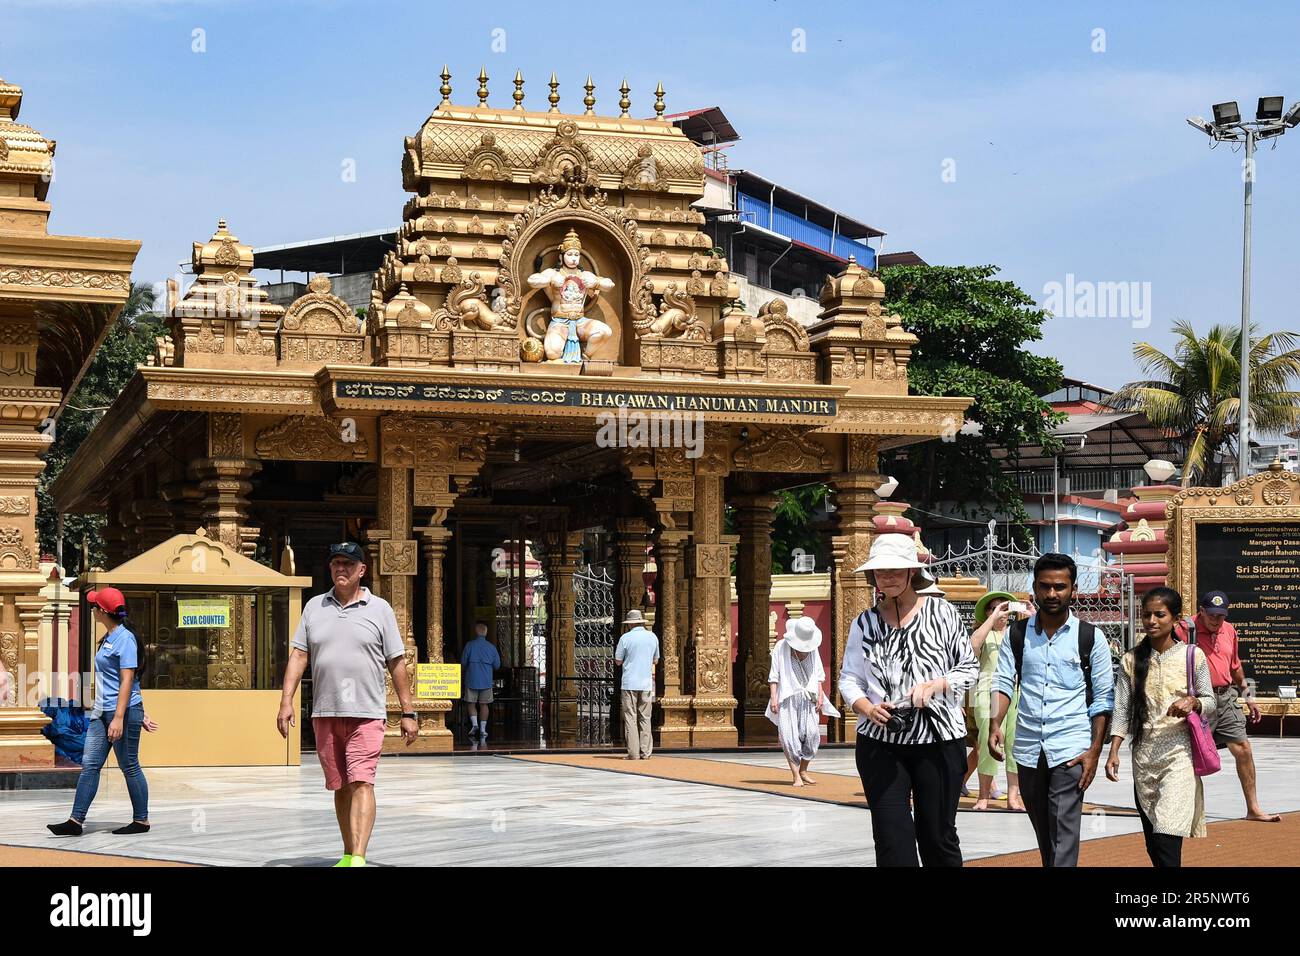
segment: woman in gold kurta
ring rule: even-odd
[[[1181,615],[1182,601],[1178,592],[1161,586],[1145,594],[1141,615],[1147,637],[1123,657],[1117,681],[1110,754],[1106,766],[1107,778],[1118,782],[1120,746],[1125,737],[1131,737],[1135,797],[1142,821],[1147,851],[1153,866],[1181,867],[1182,838],[1206,836],[1202,782],[1193,769],[1190,731],[1185,718],[1194,711],[1210,717],[1216,705],[1207,662],[1199,648],[1193,648],[1193,693],[1188,693],[1187,646],[1174,638],[1173,630]]]

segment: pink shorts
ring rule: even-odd
[[[385,727],[384,719],[349,717],[314,717],[313,721],[319,762],[324,773],[327,790],[334,791],[348,784],[359,782],[374,784],[378,760],[382,749]]]

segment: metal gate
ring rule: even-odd
[[[614,617],[614,580],[606,567],[587,565],[574,574],[573,581],[575,595],[574,618],[575,636],[574,663],[577,709],[577,742],[587,747],[613,744],[614,702],[616,694],[614,655],[616,635]]]
[[[1091,622],[1104,631],[1113,648],[1126,651],[1134,645],[1137,632],[1137,607],[1132,576],[1119,567],[1102,563],[1079,562],[1073,610],[1077,617]],[[949,549],[945,554],[936,554],[927,569],[933,577],[963,577],[979,579],[990,591],[1033,592],[1033,566],[1041,555],[1035,547],[1022,548],[1010,540],[1002,544],[997,540],[996,523],[991,521],[983,547],[971,545],[959,553]],[[962,612],[968,626],[973,627],[973,602],[955,602]]]

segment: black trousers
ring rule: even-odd
[[[1181,868],[1182,837],[1154,832],[1153,824],[1142,809],[1137,793],[1135,788],[1134,797],[1141,819],[1147,853],[1154,868]]]
[[[877,865],[882,867],[961,866],[963,862],[956,827],[956,813],[966,765],[966,749],[963,739],[929,744],[899,745],[880,742],[859,732],[856,745],[856,763],[871,814]]]
[[[1021,795],[1038,842],[1043,867],[1077,867],[1078,861],[1084,792],[1078,788],[1083,772],[1082,765],[1048,767],[1045,753],[1040,750],[1038,764],[1032,767],[1020,764],[1018,768]]]

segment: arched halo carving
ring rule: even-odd
[[[580,139],[577,124],[571,120],[564,120],[557,125],[555,135],[542,149],[534,171],[530,177],[530,182],[551,185],[562,183],[572,183],[593,187],[597,185],[598,177],[593,167],[593,157],[586,143]]]
[[[471,153],[467,159],[461,174],[462,178],[486,181],[507,181],[511,179],[511,165],[504,153],[496,144],[495,132],[486,131],[481,134],[479,144]]]
[[[655,319],[656,311],[648,275],[650,267],[648,251],[639,238],[636,222],[620,210],[606,205],[606,196],[601,190],[577,182],[566,182],[563,195],[557,195],[549,185],[538,197],[515,216],[507,231],[499,257],[498,286],[504,299],[504,310],[512,327],[518,328],[521,304],[519,277],[530,273],[530,265],[524,261],[524,254],[531,240],[543,229],[559,221],[574,227],[586,224],[614,242],[627,258],[631,273],[628,289],[628,320],[634,329],[642,332]]]

